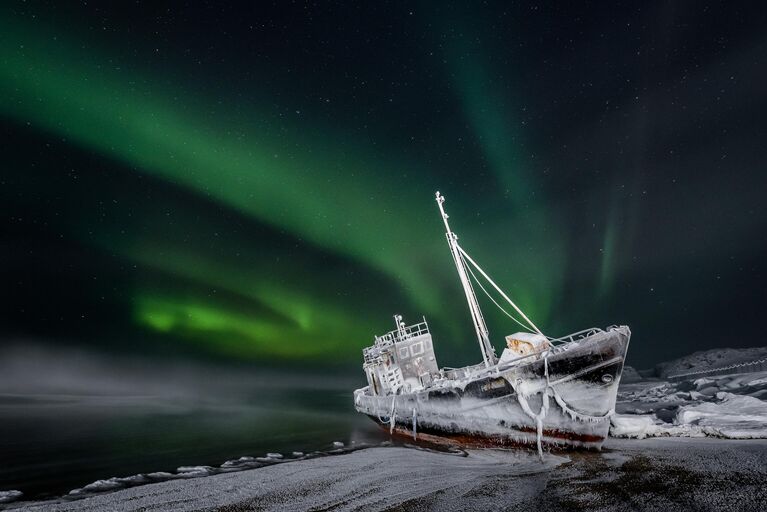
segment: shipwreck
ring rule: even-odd
[[[510,445],[535,444],[540,454],[545,445],[599,449],[607,436],[631,333],[628,326],[612,326],[605,329],[593,328],[556,338],[545,335],[495,282],[480,267],[458,243],[458,236],[451,231],[443,205],[445,199],[437,191],[436,200],[445,226],[448,245],[459,276],[482,356],[481,363],[459,368],[438,368],[432,337],[426,320],[407,326],[400,315],[394,315],[395,329],[375,338],[373,345],[363,349],[364,369],[368,385],[354,392],[354,407],[393,433],[432,441],[458,443],[464,445]],[[525,330],[505,337],[506,345],[500,357],[496,355],[472,283],[476,285],[505,313]],[[516,317],[498,303],[501,299],[514,309]],[[497,301],[484,286],[488,286],[499,296]]]

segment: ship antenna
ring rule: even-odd
[[[488,330],[486,325],[474,291],[467,274],[464,261],[461,256],[460,249],[457,242],[458,237],[455,233],[451,231],[448,221],[449,215],[444,211],[443,204],[445,199],[438,190],[436,193],[436,200],[445,226],[447,239],[450,249],[468,304],[477,337],[482,353],[484,363],[486,367],[492,366],[495,362],[495,353],[488,336]]]

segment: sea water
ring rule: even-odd
[[[231,468],[239,458],[244,462],[267,461],[279,454],[286,458],[295,458],[319,450],[331,450],[357,443],[381,443],[387,436],[368,419],[353,410],[350,389],[324,387],[320,390],[295,388],[287,389],[271,388],[254,391],[244,396],[210,396],[199,399],[146,396],[40,395],[30,396],[0,395],[0,453],[4,456],[0,468],[0,491],[16,490],[23,492],[24,499],[37,499],[64,495],[100,480],[108,486],[127,478],[125,484],[141,475],[177,474],[188,468],[220,467],[228,461]]]

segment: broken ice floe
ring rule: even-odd
[[[81,488],[75,489],[69,492],[69,496],[77,496],[81,495],[115,490],[144,484],[152,482],[161,481],[169,479],[163,475],[170,475],[170,477],[177,477],[175,475],[164,473],[154,473],[152,477],[150,474],[141,474],[124,477],[114,477],[95,481]]]
[[[210,466],[184,466],[177,468],[177,477],[186,478],[209,475],[213,472],[213,468]]]
[[[239,458],[226,461],[218,467],[206,466],[182,466],[177,468],[175,472],[159,472],[145,473],[124,477],[115,477],[99,480],[71,491],[66,495],[67,499],[78,499],[94,494],[114,491],[145,484],[172,480],[196,478],[216,474],[246,470],[293,461],[325,456],[343,454],[370,447],[367,443],[357,443],[352,447],[346,447],[343,442],[337,441],[332,443],[333,449],[308,453],[297,451],[292,452],[292,458],[287,458],[281,453],[271,452],[262,457],[244,456]],[[0,503],[12,501],[22,495],[19,491],[0,491]],[[383,442],[378,446],[386,446],[391,443]]]
[[[226,472],[255,468],[287,461],[295,459],[285,459],[283,454],[272,452],[263,457],[245,456],[225,462],[218,467],[200,465],[196,466],[179,466],[174,473],[168,472],[159,472],[145,473],[124,477],[114,477],[98,480],[80,488],[74,489],[68,493],[68,497],[77,498],[96,493],[108,492],[144,484],[170,480],[196,478]],[[13,494],[19,491],[8,491],[4,493],[0,491],[0,503],[4,503],[3,499],[11,501]],[[298,458],[304,457],[303,452],[293,452],[293,457]],[[315,452],[318,457],[323,452]]]
[[[0,504],[7,503],[17,500],[24,494],[20,491],[16,490],[11,490],[7,491],[0,491]]]
[[[682,406],[677,414],[677,422],[684,425],[694,425],[700,428],[708,435],[737,439],[754,438],[762,438],[767,437],[767,402],[750,396],[740,396],[720,391],[716,396],[717,402],[705,402],[695,406]]]
[[[617,437],[640,438],[666,436],[701,437],[707,436],[736,439],[757,438],[767,438],[767,372],[747,373],[701,377],[671,382],[663,380],[644,380],[623,385],[619,391],[616,409],[618,414],[612,417],[610,435]],[[723,357],[715,357],[708,351],[704,359],[727,360]],[[678,369],[680,364],[661,365],[665,371],[669,368]],[[700,353],[694,360],[701,359]],[[734,357],[728,352],[728,358]]]

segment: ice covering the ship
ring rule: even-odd
[[[628,326],[614,326],[605,331],[593,328],[559,338],[548,338],[458,243],[458,237],[450,228],[443,204],[445,200],[437,191],[436,199],[445,227],[447,240],[466,299],[483,359],[482,363],[459,368],[438,368],[426,319],[422,323],[406,326],[399,314],[394,316],[396,329],[382,336],[376,336],[373,346],[363,349],[364,367],[369,385],[354,392],[355,408],[388,427],[389,431],[412,429],[412,436],[478,437],[500,444],[536,442],[539,454],[543,456],[542,442],[599,448],[607,435],[610,417],[614,414],[616,392],[630,335]],[[525,330],[506,337],[507,345],[499,361],[496,355],[472,282],[505,314]],[[508,312],[496,297],[508,304],[513,309]]]

